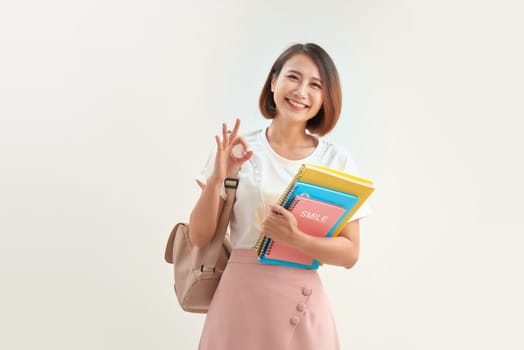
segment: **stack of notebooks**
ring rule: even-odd
[[[329,168],[312,164],[302,164],[297,173],[276,203],[287,209],[296,217],[298,228],[303,232],[310,235],[322,237],[335,237],[341,232],[345,225],[368,198],[374,190],[373,183],[369,180],[361,178]],[[273,240],[262,233],[257,244],[257,253],[260,263],[282,265],[310,269],[317,269],[321,263],[295,248]]]

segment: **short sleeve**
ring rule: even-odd
[[[202,188],[204,188],[207,182],[207,180],[211,175],[213,172],[215,160],[216,152],[216,145],[210,152],[207,160],[204,167],[198,176],[195,178],[198,185]],[[220,194],[221,197],[225,200],[227,199],[227,195],[224,186],[222,186]]]

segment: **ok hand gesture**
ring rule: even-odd
[[[237,118],[232,132],[229,132],[225,123],[222,124],[222,138],[215,136],[217,147],[214,169],[213,173],[211,177],[220,182],[223,182],[226,178],[231,176],[236,173],[244,162],[250,159],[253,154],[252,150],[248,150],[248,146],[244,139],[238,135],[238,133],[240,126],[240,120]],[[238,156],[241,153],[233,152],[233,148],[242,148],[242,154]]]

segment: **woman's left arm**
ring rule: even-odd
[[[281,241],[298,249],[308,255],[326,264],[342,266],[349,268],[353,267],[359,258],[360,240],[359,220],[355,220],[348,223],[337,237],[317,237],[311,236],[300,231],[297,226],[297,222],[292,213],[280,206],[272,205],[267,208],[265,219],[262,224],[263,233],[276,241]]]

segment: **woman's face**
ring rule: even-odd
[[[306,122],[317,114],[322,106],[323,90],[323,83],[320,78],[318,67],[310,57],[304,54],[298,54],[293,56],[284,64],[278,77],[274,77],[271,84],[271,90],[274,94],[274,100],[277,112],[275,117],[282,117],[291,118],[296,121]]]

